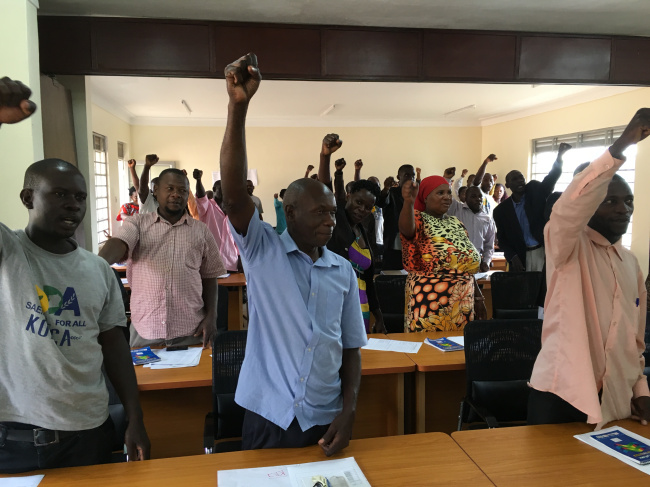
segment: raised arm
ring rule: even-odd
[[[461,176],[454,181],[452,185],[452,194],[453,198],[457,201],[460,201],[459,194],[459,190],[463,185],[464,179],[469,171],[467,169],[463,169],[461,173]]]
[[[150,154],[146,156],[145,161],[144,167],[141,175],[139,183],[140,185],[138,193],[141,201],[144,205],[149,195],[149,180],[150,170],[152,166],[156,164],[160,160],[156,154]]]
[[[354,175],[354,181],[358,181],[361,179],[360,174],[362,166],[363,168],[363,163],[361,159],[359,159],[355,161],[354,166],[355,170]]]
[[[103,258],[108,262],[109,266],[118,262],[123,262],[128,256],[128,246],[124,241],[113,237],[106,241],[102,248],[98,251],[98,256]]]
[[[321,148],[318,175],[319,182],[320,181],[331,189],[332,185],[330,170],[330,165],[331,155],[341,147],[343,142],[339,138],[338,134],[332,134],[327,134],[323,139]]]
[[[139,193],[140,183],[140,181],[137,174],[135,169],[136,165],[136,163],[135,159],[130,159],[127,164],[128,164],[129,171],[133,182],[133,186],[138,193]]]
[[[561,143],[558,149],[558,152],[556,160],[547,176],[543,179],[542,184],[545,192],[549,195],[553,192],[555,185],[560,177],[562,173],[563,163],[563,155],[573,147],[569,144],[565,143]]]
[[[488,163],[498,159],[495,154],[489,154],[483,162],[477,171],[472,183],[473,186],[481,186],[483,178],[485,174]]]
[[[225,75],[229,99],[227,120],[227,124],[221,149],[220,165],[223,197],[223,208],[234,228],[242,235],[246,234],[250,220],[255,211],[255,206],[247,191],[247,159],[245,133],[245,123],[249,103],[259,87],[261,80],[261,75],[257,65],[257,59],[254,53],[250,53],[225,67]]]
[[[308,164],[304,177],[306,178],[310,177],[310,174],[311,172],[314,168],[314,166],[310,164],[309,166]]]
[[[398,223],[399,231],[406,239],[410,240],[414,238],[416,229],[415,223],[414,204],[418,193],[419,185],[413,181],[409,180],[402,185],[402,194],[404,201],[399,217]]]
[[[336,199],[337,205],[341,205],[345,206],[346,202],[346,193],[344,180],[343,175],[343,170],[346,165],[346,161],[344,159],[340,159],[335,162],[334,194]]]
[[[195,195],[197,199],[202,197],[206,195],[205,189],[202,183],[202,179],[203,171],[198,169],[194,169],[193,172],[193,177],[196,181]]]
[[[31,116],[36,110],[36,104],[29,99],[32,93],[30,89],[20,81],[14,80],[4,76],[0,81],[0,126],[4,123],[11,124],[17,123]]]

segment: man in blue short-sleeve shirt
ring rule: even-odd
[[[261,221],[254,204],[246,190],[245,118],[249,102],[259,86],[261,79],[255,55],[250,54],[229,65],[225,72],[229,97],[228,120],[221,152],[221,170],[224,207],[229,219],[247,277],[249,304],[249,331],[246,354],[240,375],[235,401],[246,409],[242,442],[243,449],[299,447],[319,443],[328,457],[348,445],[351,435],[361,374],[360,347],[367,343],[359,301],[356,278],[349,262],[324,248],[335,226],[336,203],[333,194],[323,184],[311,179],[296,180],[288,188],[283,198],[288,230],[279,236],[271,226]]]

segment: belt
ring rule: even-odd
[[[525,249],[528,251],[530,251],[538,249],[544,246],[541,244],[537,244],[539,245],[528,247]]]
[[[63,431],[51,430],[43,428],[28,429],[24,430],[15,429],[11,429],[4,425],[0,424],[0,447],[4,447],[6,440],[21,442],[25,442],[32,443],[36,446],[45,446],[59,443],[61,439],[76,435],[79,431]]]

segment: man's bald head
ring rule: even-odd
[[[309,178],[301,178],[291,183],[286,190],[283,200],[284,205],[299,206],[306,196],[327,195],[332,195],[332,192],[323,184],[316,180]]]
[[[70,163],[57,158],[51,158],[35,162],[28,167],[25,173],[24,178],[23,189],[34,189],[38,187],[43,178],[55,171],[64,172],[68,172],[72,174],[81,174],[77,167]]]

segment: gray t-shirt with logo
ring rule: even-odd
[[[108,416],[108,395],[101,371],[103,356],[98,340],[99,333],[126,324],[123,304],[117,280],[109,265],[101,258],[81,248],[62,255],[49,253],[34,244],[22,230],[13,231],[0,223],[0,307],[2,314],[0,321],[0,422],[8,421],[32,424],[50,429],[71,431],[95,428],[103,423]]]

